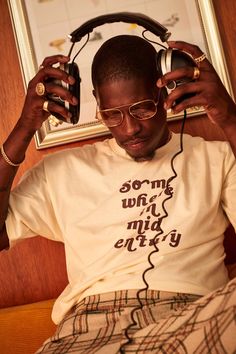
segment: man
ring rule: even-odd
[[[68,57],[56,56],[45,58],[42,67],[30,83],[21,117],[1,151],[1,197],[3,201],[1,210],[2,248],[8,247],[7,233],[11,246],[20,239],[40,234],[51,239],[64,242],[66,252],[69,284],[56,302],[53,312],[53,320],[59,324],[56,334],[44,344],[38,353],[76,353],[161,352],[168,353],[185,352],[208,353],[215,350],[232,353],[236,350],[234,313],[235,307],[236,280],[229,281],[224,262],[223,233],[229,222],[236,226],[236,165],[232,150],[235,151],[236,107],[214,70],[198,47],[182,42],[169,42],[169,46],[188,52],[199,62],[200,74],[197,80],[180,85],[166,99],[163,93],[165,84],[173,80],[194,77],[194,69],[190,67],[182,68],[161,77],[156,66],[156,51],[147,41],[135,36],[117,36],[106,42],[98,51],[92,64],[92,76],[95,96],[97,103],[97,115],[109,128],[114,138],[76,149],[60,151],[47,157],[25,175],[21,183],[10,196],[10,187],[19,163],[23,160],[28,144],[35,132],[47,118],[49,114],[45,109],[46,93],[53,93],[76,105],[78,100],[64,89],[46,80],[49,76],[73,84],[75,79],[51,65],[67,62]],[[181,136],[170,133],[166,120],[166,109],[172,108],[176,112],[198,105],[204,106],[207,114],[211,120],[222,128],[232,148],[225,142],[205,142],[202,138],[183,137],[183,149]],[[49,100],[46,107],[48,111],[68,116],[66,109]],[[192,96],[176,105],[177,100],[188,92]],[[38,91],[38,83],[43,83],[43,94]]]

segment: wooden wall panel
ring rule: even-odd
[[[11,25],[10,17],[6,0],[0,0],[0,10],[1,8],[0,25],[1,60],[0,83],[1,81],[0,90],[0,98],[1,96],[0,105],[1,119],[0,140],[1,144],[3,142],[15,124],[17,119],[20,115],[25,94],[19,62],[13,33]],[[36,162],[40,157],[40,152],[36,151],[32,142],[27,155],[26,161],[19,170],[18,179],[24,170]]]
[[[235,43],[236,35],[236,27],[235,23],[236,11],[236,1],[232,0],[213,0],[214,7],[218,24],[219,30],[221,37],[227,63],[228,68],[230,75],[235,98],[236,98],[236,74],[235,63],[236,47]]]
[[[3,251],[0,255],[0,307],[4,307],[32,302],[50,298],[57,296],[62,290],[67,282],[67,277],[65,269],[64,249],[62,245],[38,237],[31,240],[24,241],[20,244],[9,251]],[[20,114],[25,95],[19,63],[7,4],[7,0],[0,0],[0,7],[1,11],[0,22],[1,63],[0,78],[0,107],[1,115],[0,144],[4,141],[16,122]],[[235,2],[230,0],[214,0],[217,15],[219,19],[221,35],[224,40],[225,51],[233,82],[234,91],[236,94],[236,73],[234,67],[234,59],[236,56],[236,49],[234,45],[235,32],[234,28],[235,8]],[[196,136],[200,130],[202,136],[209,140],[216,139],[224,139],[222,132],[208,121],[204,115],[203,116],[190,119],[186,121],[186,131]],[[41,151],[37,151],[32,141],[27,153],[26,160],[22,165],[19,170],[16,181],[18,180],[24,171],[40,160],[42,156],[64,147],[49,148]],[[174,131],[179,131],[180,122],[173,122],[169,124]],[[84,144],[84,142],[69,144],[73,146]]]

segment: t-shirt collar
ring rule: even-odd
[[[169,153],[170,152],[177,152],[178,144],[180,147],[180,134],[176,134],[172,132],[171,133],[171,137],[169,141],[164,145],[156,149],[154,159],[156,158],[157,159],[164,156],[164,155]],[[118,145],[115,139],[116,138],[111,138],[110,140],[109,138],[109,143],[110,147],[114,153],[124,158],[128,159],[133,160],[125,150]]]

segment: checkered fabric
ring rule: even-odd
[[[236,277],[224,287],[205,296],[201,297],[194,295],[149,290],[141,293],[138,302],[137,295],[137,290],[120,291],[87,297],[73,308],[60,324],[54,336],[47,340],[37,353],[57,354],[70,353],[97,353],[102,354],[125,353],[156,353],[179,354],[193,353],[198,354],[220,353],[231,354],[236,353]]]

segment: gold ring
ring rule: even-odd
[[[45,86],[42,82],[38,82],[40,83],[37,83],[35,90],[37,95],[39,96],[43,96],[44,95],[46,90],[45,91]]]
[[[48,107],[49,102],[48,101],[44,101],[43,106],[43,110],[47,112],[49,112]]]
[[[195,80],[197,80],[200,76],[200,69],[198,67],[194,67],[193,75],[192,79]]]
[[[53,126],[56,127],[64,122],[60,120],[59,119],[52,115],[51,114],[48,118],[49,123]]]
[[[194,58],[195,62],[198,64],[206,59],[206,55],[204,52],[202,55],[196,58]]]

